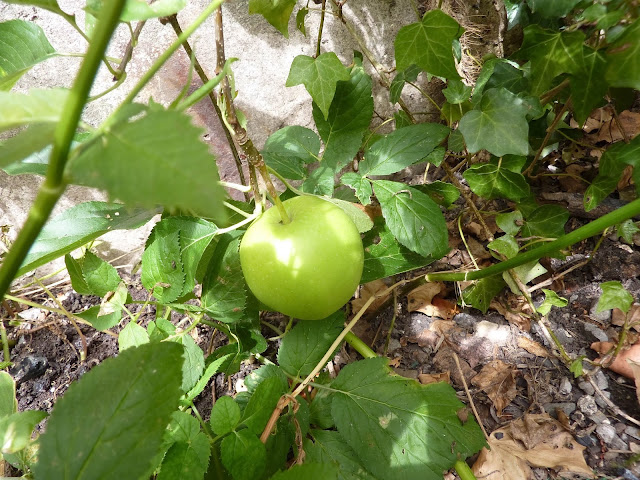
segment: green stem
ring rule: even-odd
[[[10,351],[8,339],[6,330],[4,322],[0,320],[0,334],[1,338],[4,358],[3,357],[4,362],[10,362]]]
[[[326,0],[322,0],[322,5],[321,16],[318,34],[318,35],[315,58],[317,58],[320,56],[321,46],[321,42],[322,36],[325,17]]]
[[[4,297],[29,250],[49,217],[57,201],[67,187],[63,180],[63,175],[73,137],[96,74],[112,34],[118,22],[125,0],[115,0],[105,3],[86,55],[82,63],[64,108],[64,113],[56,127],[53,146],[46,177],[29,212],[27,219],[11,249],[5,258],[0,269],[0,300]]]
[[[345,341],[351,345],[360,355],[366,359],[372,358],[376,358],[378,355],[365,343],[361,339],[351,332],[348,332],[345,337]]]
[[[489,277],[538,259],[579,242],[597,234],[609,227],[623,222],[628,219],[640,214],[640,199],[636,199],[624,206],[597,219],[561,237],[554,241],[518,255],[510,259],[480,270],[468,272],[446,272],[427,274],[425,278],[428,282],[443,281],[457,281],[476,280]]]
[[[477,480],[473,472],[466,462],[462,460],[458,460],[455,464],[454,467],[461,480]]]
[[[199,88],[177,106],[177,110],[183,111],[195,104],[205,97],[209,95],[210,91],[218,85],[226,76],[229,72],[230,66],[237,59],[228,59],[225,63],[221,72],[216,76]]]

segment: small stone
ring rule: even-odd
[[[577,410],[571,415],[571,419],[575,422],[576,422],[579,427],[583,428],[587,425],[587,420],[585,416],[581,411]]]
[[[597,405],[593,396],[589,395],[584,395],[578,399],[577,404],[578,408],[586,415],[590,416],[595,414],[598,410]]]
[[[610,445],[616,435],[615,427],[611,425],[605,424],[601,424],[596,427],[596,432],[603,441],[608,445]]]
[[[588,323],[584,323],[584,328],[587,332],[592,334],[598,341],[604,342],[608,341],[608,337],[606,333],[599,327],[596,325]]]
[[[616,435],[611,441],[610,444],[609,444],[612,450],[628,450],[628,446],[626,442],[623,441],[620,437]]]
[[[598,387],[602,390],[606,390],[608,387],[608,379],[604,372],[601,370],[599,370],[594,377],[595,382]]]
[[[401,348],[401,345],[398,339],[393,338],[391,339],[390,339],[388,347],[388,352],[393,352]]]
[[[608,399],[611,397],[611,393],[607,391],[602,391],[603,396],[597,395],[595,398],[596,402],[597,405],[602,408],[605,408],[609,405],[603,397],[604,396]]]
[[[594,446],[598,445],[598,441],[595,437],[591,435],[586,435],[588,436],[576,437],[577,442],[581,445],[588,448]]]
[[[562,410],[569,417],[576,409],[576,404],[569,402],[559,402],[557,403],[548,403],[543,406],[544,410],[552,416],[556,417],[556,410]]]
[[[602,324],[608,324],[611,317],[611,311],[612,310],[608,309],[598,312],[597,311],[598,298],[592,304],[589,314],[590,318]]]
[[[563,377],[560,381],[558,392],[561,395],[565,396],[571,393],[572,389],[572,385],[568,377]]]
[[[623,434],[625,432],[626,426],[625,424],[621,422],[617,422],[614,426],[616,430],[616,433],[619,435]]]
[[[631,426],[627,426],[625,429],[625,433],[631,437],[640,440],[640,431],[637,427]]]
[[[599,411],[598,411],[593,414],[588,416],[590,417],[589,418],[593,423],[598,424],[609,423],[609,421],[607,417],[603,412]]]
[[[595,389],[591,383],[584,381],[580,381],[578,385],[579,388],[588,395],[594,395],[595,393]]]

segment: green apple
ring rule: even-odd
[[[298,319],[313,320],[325,318],[344,305],[353,295],[362,275],[364,254],[361,237],[353,221],[338,207],[330,202],[314,196],[298,196],[282,202],[290,220],[289,224],[282,223],[278,208],[272,207],[250,226],[242,239],[239,252],[242,270],[249,288],[258,299],[268,307]]]

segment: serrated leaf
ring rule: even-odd
[[[43,30],[36,24],[20,20],[10,20],[0,23],[0,90],[10,90],[20,77],[34,65],[55,55],[56,51],[49,42]]]
[[[110,264],[89,251],[86,251],[81,261],[82,265],[82,273],[89,289],[92,295],[103,297],[109,292],[115,290],[120,283],[121,279],[115,268]]]
[[[330,196],[333,194],[334,188],[335,169],[326,164],[320,164],[317,168],[311,171],[311,172],[301,186],[300,190],[303,192],[315,195]]]
[[[391,374],[386,358],[374,358],[353,363],[344,367],[331,386],[336,392],[332,405],[332,411],[338,430],[366,468],[380,478],[427,479],[441,479],[443,471],[449,470],[459,458],[465,458],[482,448],[485,443],[481,430],[472,418],[463,423],[457,416],[457,411],[463,407],[451,386],[444,383],[421,385],[415,381]]]
[[[318,160],[318,157],[321,146],[320,140],[315,132],[307,128],[299,126],[287,126],[273,133],[267,140],[261,152],[267,165],[272,168],[279,174],[288,179],[301,180],[307,177],[308,173],[305,164],[312,163]]]
[[[145,288],[151,292],[161,302],[166,303],[174,301],[179,297],[184,288],[185,276],[180,251],[180,237],[179,230],[164,234],[159,233],[150,237],[150,242],[146,247],[142,257],[142,268],[141,281]]]
[[[118,336],[119,353],[129,348],[139,346],[150,342],[148,333],[143,327],[132,321],[130,321],[122,330]]]
[[[171,342],[144,345],[123,351],[115,358],[109,358],[83,376],[79,382],[72,384],[62,398],[58,400],[48,421],[46,432],[41,436],[37,462],[34,466],[34,475],[41,480],[66,478],[83,479],[106,478],[138,478],[149,474],[153,466],[150,462],[156,454],[171,414],[177,407],[180,394],[182,347]],[[91,428],[87,428],[86,418],[91,418]]]
[[[529,128],[526,118],[528,107],[522,98],[518,97],[504,88],[485,90],[479,103],[473,110],[466,113],[459,122],[459,130],[463,136],[469,152],[474,153],[484,149],[498,157],[508,154],[521,155],[527,155],[529,151],[529,145],[528,140]]]
[[[530,188],[528,182],[520,172],[526,158],[506,156],[498,159],[493,159],[487,163],[474,165],[468,168],[462,175],[468,183],[471,190],[477,195],[485,199],[490,200],[498,198],[505,198],[516,202],[529,196],[530,192]]]
[[[58,122],[63,112],[64,107],[69,91],[58,87],[53,89],[32,89],[26,94],[21,93],[0,91],[0,132],[25,125],[35,123],[54,123]]]
[[[151,207],[161,204],[167,207],[185,210],[201,216],[224,220],[225,213],[222,203],[225,194],[220,186],[215,160],[201,140],[201,130],[193,126],[188,115],[175,111],[155,110],[139,119],[114,125],[84,148],[82,152],[70,162],[68,170],[73,182],[108,191],[110,195],[128,204]]]
[[[370,181],[364,177],[354,172],[347,172],[341,176],[341,183],[350,187],[354,190],[359,201],[364,205],[369,205],[371,202],[371,196],[373,193],[372,187]]]
[[[435,261],[436,257],[422,256],[410,250],[399,243],[382,218],[380,216],[374,224],[374,228],[363,237],[364,255],[364,266],[361,280],[362,284],[425,266]]]
[[[359,165],[359,172],[361,176],[376,175],[386,175],[394,173],[422,160],[442,142],[450,134],[450,129],[444,125],[433,123],[422,123],[398,129],[371,145],[365,152],[364,158]]]
[[[579,31],[570,32],[566,31],[559,32],[544,29],[537,25],[530,25],[524,29],[524,38],[521,48],[515,55],[520,59],[531,61],[531,78],[532,94],[539,95],[550,87],[554,78],[563,73],[577,74],[580,70],[580,61],[585,35]]]
[[[86,202],[70,208],[47,222],[29,252],[17,274],[19,276],[42,265],[54,259],[64,255],[108,232],[121,229],[134,229],[143,225],[156,214],[158,210],[128,209],[123,205],[114,203],[96,202]]]
[[[444,218],[437,204],[424,193],[400,183],[383,180],[378,180],[373,182],[375,193],[380,203],[383,215],[390,230],[401,244],[413,251],[425,257],[440,258],[448,252],[448,232]]]
[[[550,311],[552,306],[562,307],[567,306],[568,302],[565,298],[558,296],[556,292],[546,289],[542,289],[543,293],[545,294],[545,298],[542,304],[536,308],[536,311],[543,316],[547,315]]]
[[[281,380],[276,377],[268,377],[263,380],[254,391],[243,413],[242,424],[246,425],[250,431],[259,436],[266,426],[268,420],[276,406],[280,397],[287,391],[283,387]]]
[[[554,19],[565,17],[581,0],[526,0],[533,13],[537,13],[546,18]]]
[[[606,74],[606,79],[611,86],[620,87],[629,87],[637,90],[640,89],[640,19],[636,19],[632,24],[627,27],[623,33],[607,50],[607,56],[608,66]]]
[[[216,400],[216,401],[212,408],[210,421],[213,432],[219,436],[224,435],[234,430],[240,421],[241,417],[241,412],[239,407],[235,401],[230,396],[224,396]]]
[[[312,113],[314,121],[325,148],[321,161],[334,171],[341,169],[352,160],[360,148],[364,132],[368,129],[373,113],[372,83],[370,77],[365,72],[360,62],[352,68],[349,81],[338,82],[334,98],[326,118],[318,106],[314,104]]]
[[[525,223],[522,228],[522,235],[526,237],[559,238],[565,234],[564,227],[569,218],[569,213],[565,208],[558,205],[553,205],[549,204],[540,206],[527,216]]]
[[[519,232],[523,222],[523,218],[522,213],[518,210],[514,210],[516,211],[505,213],[501,213],[496,216],[496,223],[501,230],[510,235],[515,236]]]
[[[309,374],[324,355],[343,329],[345,318],[344,312],[339,310],[327,318],[319,321],[300,321],[283,338],[277,353],[278,364],[289,374],[299,378],[304,378]]]
[[[109,313],[101,314],[101,306],[97,305],[89,308],[83,312],[75,313],[75,315],[90,323],[95,329],[103,331],[118,325],[122,317],[122,308]]]
[[[518,254],[519,250],[519,246],[515,238],[511,235],[507,234],[497,238],[488,244],[487,247],[491,250],[507,258],[507,259],[512,258]]]
[[[600,297],[596,306],[596,312],[617,308],[621,310],[625,313],[628,313],[634,300],[633,296],[625,289],[619,281],[610,281],[599,284],[603,292]]]
[[[222,463],[231,474],[234,480],[253,480],[260,478],[266,463],[266,450],[265,446],[254,433],[247,429],[244,429],[230,434],[224,438],[221,443],[221,457]]]
[[[299,55],[294,58],[290,70],[286,83],[287,87],[303,84],[315,103],[327,119],[329,112],[329,108],[333,100],[336,89],[336,85],[338,81],[348,81],[350,77],[349,71],[344,66],[334,52],[326,52],[315,58],[304,55]]]
[[[578,74],[572,75],[570,80],[571,88],[571,97],[575,118],[579,125],[583,125],[592,110],[601,104],[608,89],[608,84],[605,79],[605,72],[607,65],[607,59],[603,54],[584,45],[580,61],[580,70]]]
[[[240,236],[241,232],[235,231],[219,237],[214,255],[203,281],[202,298],[202,306],[206,313],[219,321],[231,323],[237,321],[242,318],[247,299],[246,285],[240,264],[239,253]]]
[[[449,183],[439,181],[435,181],[429,184],[417,185],[413,187],[427,194],[432,200],[443,207],[448,208],[460,197],[460,192],[456,187]]]
[[[355,452],[344,439],[340,433],[336,431],[320,430],[312,430],[310,434],[313,440],[307,438],[304,442],[304,448],[306,455],[306,461],[328,464],[332,463],[339,466],[338,480],[376,480],[364,467],[360,462]]]
[[[268,364],[262,366],[255,370],[245,377],[245,385],[249,393],[253,394],[258,386],[265,380],[268,378],[278,378],[281,384],[281,388],[285,390],[289,387],[288,379],[282,369],[275,365]]]
[[[86,281],[82,272],[82,266],[80,262],[72,257],[69,253],[65,257],[65,264],[68,273],[70,277],[72,287],[77,294],[86,295],[90,295],[92,294],[90,289],[86,282]]]
[[[197,345],[192,337],[188,334],[184,334],[180,338],[179,342],[184,346],[184,350],[182,368],[182,389],[186,394],[191,388],[195,386],[198,380],[204,371],[205,365],[204,354],[201,348]]]
[[[223,366],[229,362],[232,356],[231,354],[227,354],[215,359],[209,363],[209,356],[207,359],[207,364],[204,372],[198,380],[194,387],[187,393],[183,403],[189,404],[194,399],[204,390],[213,376],[221,370]]]
[[[481,311],[486,314],[492,299],[504,288],[506,284],[500,276],[494,276],[479,280],[472,285],[463,290],[462,297],[464,304],[469,305]]]
[[[14,413],[17,411],[16,386],[13,377],[8,373],[3,370],[0,374],[0,419]]]
[[[429,74],[446,78],[458,79],[459,75],[455,67],[453,52],[453,42],[461,37],[464,30],[455,20],[440,10],[435,9],[427,12],[420,22],[405,26],[399,30],[394,43],[397,70],[403,70],[413,64],[417,65]]]
[[[260,14],[286,38],[289,38],[288,29],[288,23],[294,7],[296,4],[296,0],[249,0],[249,14]]]
[[[310,480],[335,480],[339,479],[339,466],[325,463],[308,463],[307,459],[304,464],[295,465],[286,471],[278,472],[269,479],[272,480],[297,480],[301,479]]]
[[[202,480],[208,466],[211,449],[207,436],[200,431],[200,426],[197,420],[187,413],[178,411],[173,414],[174,421],[170,427],[172,438],[175,442],[166,453],[163,458],[160,472],[157,478],[159,480],[171,480],[175,479],[186,480]]]

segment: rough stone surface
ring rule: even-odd
[[[586,381],[580,381],[578,385],[580,389],[588,395],[594,395],[595,393],[595,389],[591,383]]]
[[[596,427],[596,432],[600,437],[606,444],[610,444],[616,435],[615,426],[608,424],[601,424]]]
[[[560,383],[558,389],[558,393],[561,395],[567,395],[571,393],[572,389],[572,385],[570,381],[567,377],[563,377],[560,381]]]
[[[598,407],[593,396],[589,395],[584,395],[578,399],[577,404],[578,408],[587,416],[594,415],[598,411]]]

